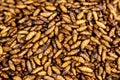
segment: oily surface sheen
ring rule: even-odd
[[[120,0],[0,0],[0,80],[120,80]]]

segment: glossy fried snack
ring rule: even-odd
[[[0,80],[120,80],[120,0],[0,0]]]

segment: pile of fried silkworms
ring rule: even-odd
[[[120,0],[0,0],[0,80],[120,80]]]

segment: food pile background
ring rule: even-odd
[[[119,80],[120,78],[120,0],[0,0],[0,80]]]

